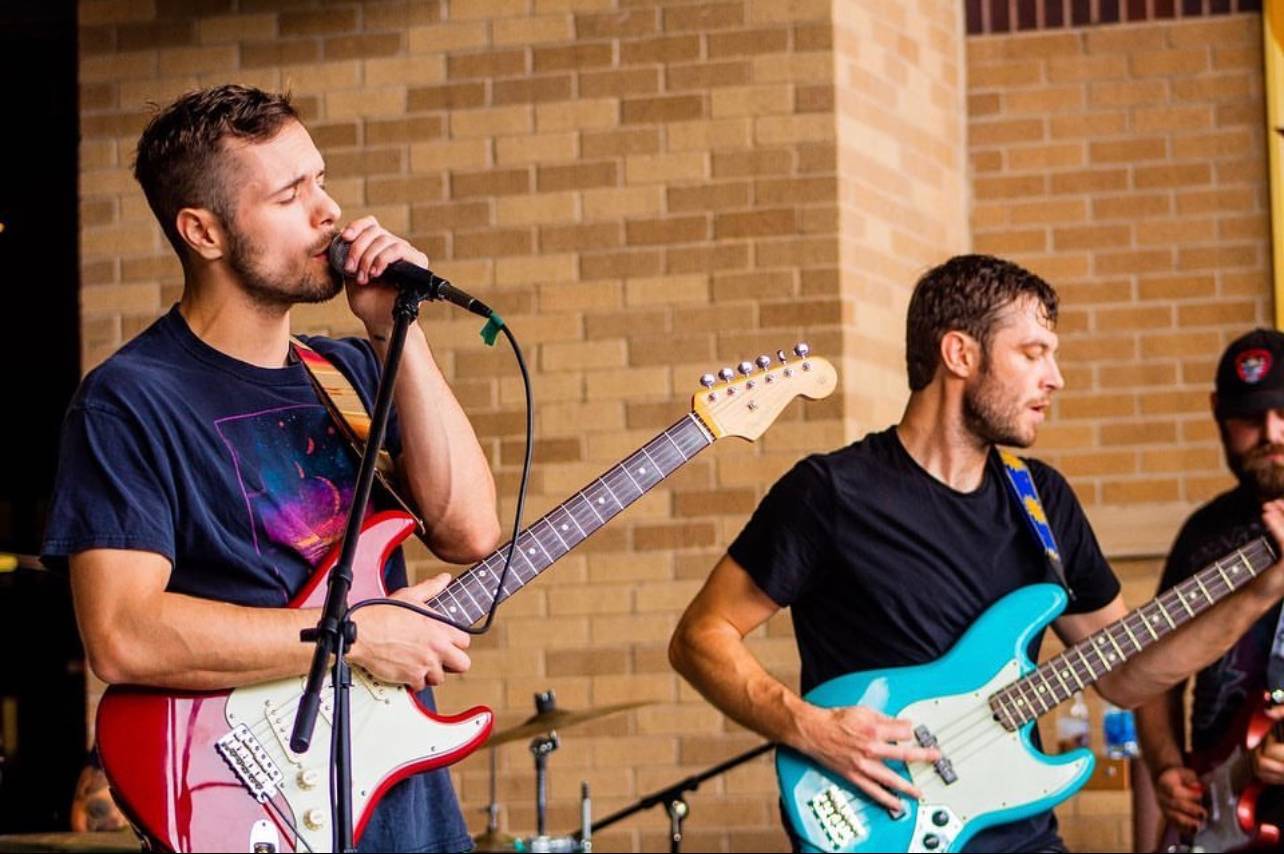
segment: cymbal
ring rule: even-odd
[[[536,714],[521,723],[494,734],[489,741],[490,747],[543,734],[553,730],[563,729],[592,720],[627,710],[653,704],[656,701],[633,701],[577,711],[559,708]]]

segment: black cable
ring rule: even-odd
[[[500,328],[510,343],[517,361],[523,382],[526,411],[526,438],[524,459],[513,523],[513,533],[488,611],[480,626],[476,628],[458,623],[443,615],[406,601],[388,598],[376,598],[364,600],[348,608],[344,620],[350,620],[353,613],[360,609],[375,605],[390,605],[406,609],[425,617],[438,621],[471,635],[482,635],[489,631],[500,601],[500,594],[508,577],[518,538],[520,534],[528,481],[532,465],[533,451],[533,394],[529,373],[521,349],[507,324],[503,324]]]

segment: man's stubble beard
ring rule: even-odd
[[[963,412],[964,424],[973,435],[989,444],[1023,448],[1029,447],[1037,437],[1035,430],[1028,436],[1020,435],[1018,423],[1023,408],[1020,404],[1004,401],[1001,384],[994,380],[987,367],[983,362],[978,382],[964,391]]]
[[[343,290],[343,278],[326,263],[322,276],[318,276],[306,266],[299,277],[292,280],[263,269],[262,260],[266,254],[265,247],[233,224],[228,224],[227,229],[229,249],[227,262],[240,280],[251,299],[262,307],[275,310],[286,309],[295,304],[327,302]]]

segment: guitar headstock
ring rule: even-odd
[[[818,399],[826,397],[836,389],[836,370],[826,359],[813,356],[805,342],[793,347],[793,358],[778,350],[774,359],[764,353],[753,362],[741,361],[737,370],[722,368],[717,375],[705,374],[699,382],[706,388],[693,397],[692,408],[717,439],[726,436],[736,436],[752,441],[761,436],[786,406],[797,396]]]

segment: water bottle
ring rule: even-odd
[[[1071,706],[1066,713],[1058,718],[1056,727],[1058,750],[1062,753],[1089,745],[1091,726],[1089,710],[1082,692],[1076,692]]]
[[[1133,758],[1139,756],[1139,748],[1134,715],[1132,711],[1120,708],[1106,702],[1103,720],[1103,731],[1106,755],[1111,759]]]

